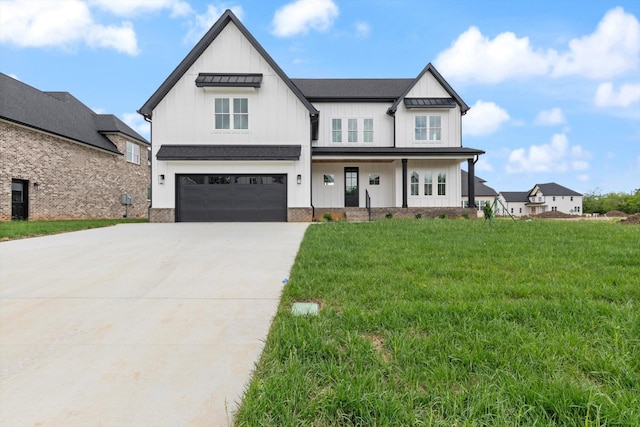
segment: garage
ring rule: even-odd
[[[264,222],[287,221],[287,176],[283,174],[256,175],[242,174],[186,174],[176,176],[176,221],[183,222]]]

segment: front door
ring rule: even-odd
[[[345,207],[359,207],[359,197],[358,174],[358,167],[346,167],[345,170]]]
[[[12,182],[12,220],[28,220],[28,181],[13,179]]]

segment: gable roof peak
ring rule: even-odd
[[[225,28],[231,21],[235,25],[242,34],[273,69],[308,110],[311,115],[317,115],[318,111],[304,96],[300,90],[296,86],[247,29],[230,9],[226,10],[194,47],[153,94],[137,112],[149,120],[152,116],[153,110],[169,92],[179,80],[204,52]]]

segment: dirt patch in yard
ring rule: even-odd
[[[605,214],[608,217],[626,217],[629,215],[626,213],[621,211],[615,210],[611,211],[610,211]]]
[[[636,214],[631,215],[621,219],[619,222],[621,224],[627,224],[640,225],[640,213],[636,213]]]
[[[560,219],[575,218],[578,216],[568,214],[558,211],[549,211],[541,213],[535,215],[535,218],[553,218]]]

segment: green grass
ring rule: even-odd
[[[381,221],[361,224],[335,223],[310,226],[300,249],[262,355],[235,420],[237,426],[623,426],[640,426],[640,227],[607,222],[499,221],[492,227],[483,221],[435,220]],[[320,301],[320,316],[293,317],[289,310],[294,301]]]
[[[133,219],[106,219],[84,220],[35,221],[16,221],[0,222],[0,241],[39,236],[74,231],[103,227],[114,225],[120,223],[124,223],[147,222],[147,219]]]

